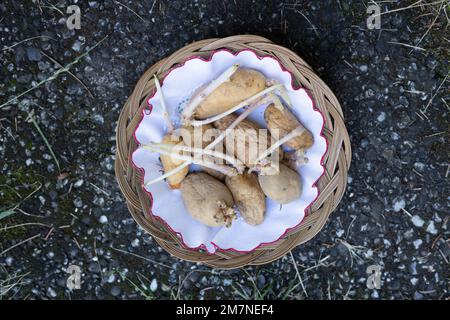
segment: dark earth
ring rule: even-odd
[[[160,1],[119,1],[5,0],[0,6],[0,299],[394,299],[446,299],[450,298],[449,187],[449,59],[450,40],[448,36],[450,1],[381,1],[381,29],[368,29],[366,7],[376,1]],[[140,76],[149,66],[188,43],[206,38],[227,36],[236,34],[257,34],[292,49],[306,60],[335,93],[342,105],[352,145],[353,159],[344,198],[320,234],[281,259],[268,265],[228,271],[214,270],[203,265],[181,261],[165,252],[131,218],[114,176],[115,128],[120,110]],[[81,8],[81,30],[68,30],[66,8],[73,3]],[[70,264],[81,267],[81,289],[68,290],[66,284]],[[367,287],[367,268],[372,265],[381,267],[380,289]],[[70,63],[70,69],[59,69]]]

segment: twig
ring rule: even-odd
[[[107,192],[94,184],[90,182],[88,183],[97,190],[101,192],[107,196],[110,197],[111,195]]]

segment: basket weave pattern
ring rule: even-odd
[[[312,70],[307,63],[292,51],[277,45],[262,37],[250,35],[241,35],[218,39],[206,39],[186,46],[150,67],[141,77],[120,113],[116,135],[116,156],[115,169],[117,180],[126,200],[129,211],[138,224],[155,238],[160,246],[173,255],[181,259],[203,263],[212,267],[227,269],[242,267],[246,265],[261,265],[276,260],[290,251],[296,246],[306,242],[312,238],[322,229],[331,213],[338,205],[345,190],[347,179],[347,173],[351,159],[350,143],[340,104],[330,89]],[[273,243],[261,247],[249,253],[243,253],[218,251],[214,254],[185,248],[180,239],[160,220],[149,214],[151,205],[149,197],[143,190],[141,184],[142,179],[141,174],[131,163],[131,154],[137,147],[133,134],[140,121],[143,109],[147,107],[147,99],[155,92],[154,73],[160,79],[164,77],[172,67],[193,56],[209,57],[214,50],[225,48],[231,51],[250,49],[261,55],[270,55],[276,57],[285,68],[291,72],[297,83],[309,92],[315,104],[324,116],[325,124],[323,133],[328,143],[328,149],[324,159],[325,173],[317,183],[320,195],[308,210],[302,224],[291,230],[281,239]]]

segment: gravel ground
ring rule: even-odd
[[[255,298],[316,299],[449,299],[449,140],[449,40],[446,36],[450,6],[448,2],[419,1],[421,5],[381,15],[381,30],[368,30],[365,1],[280,2],[276,1],[219,1],[214,6],[208,1],[71,1],[57,0],[19,1],[7,0],[0,3],[0,168],[0,299],[111,299],[159,299],[176,298],[199,299]],[[316,238],[279,260],[267,265],[231,271],[219,271],[171,257],[137,226],[129,214],[114,177],[115,126],[121,107],[141,74],[153,63],[192,41],[242,33],[258,34],[293,49],[309,63],[332,89],[342,103],[353,148],[353,160],[346,194],[324,229]],[[81,7],[81,30],[69,30],[65,25],[66,7],[74,3]],[[81,267],[81,289],[70,291],[66,286],[69,264]],[[368,289],[366,268],[371,265],[381,266],[381,289]],[[382,12],[408,7],[413,1],[382,3]],[[60,66],[76,61],[69,71],[49,79]],[[10,98],[40,85],[14,102],[4,105]],[[81,59],[75,60],[107,35],[106,39]],[[294,263],[298,266],[303,285],[299,281]]]

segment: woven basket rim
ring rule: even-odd
[[[343,120],[342,110],[334,94],[300,57],[288,49],[274,44],[262,37],[249,35],[240,35],[219,39],[207,39],[187,45],[166,58],[158,62],[148,69],[141,78],[125,104],[119,117],[116,134],[116,177],[126,200],[129,210],[135,221],[161,245],[165,250],[181,259],[200,262],[213,267],[227,269],[240,267],[250,264],[256,265],[268,263],[286,254],[296,246],[313,238],[323,227],[331,213],[339,203],[345,190],[348,170],[351,158],[350,142]],[[153,217],[148,217],[149,201],[141,189],[140,179],[141,174],[133,165],[130,157],[137,145],[132,136],[137,127],[150,95],[155,92],[153,74],[163,77],[174,68],[182,66],[181,62],[196,58],[212,57],[214,53],[221,50],[226,50],[232,53],[248,50],[263,58],[269,56],[275,59],[284,71],[288,71],[298,88],[303,88],[313,102],[314,110],[321,113],[324,123],[321,133],[327,143],[327,149],[321,163],[326,169],[316,185],[318,190],[318,196],[311,204],[302,222],[274,242],[243,253],[226,250],[218,250],[212,254],[205,251],[191,250],[183,245],[178,236],[171,234],[170,229]]]

